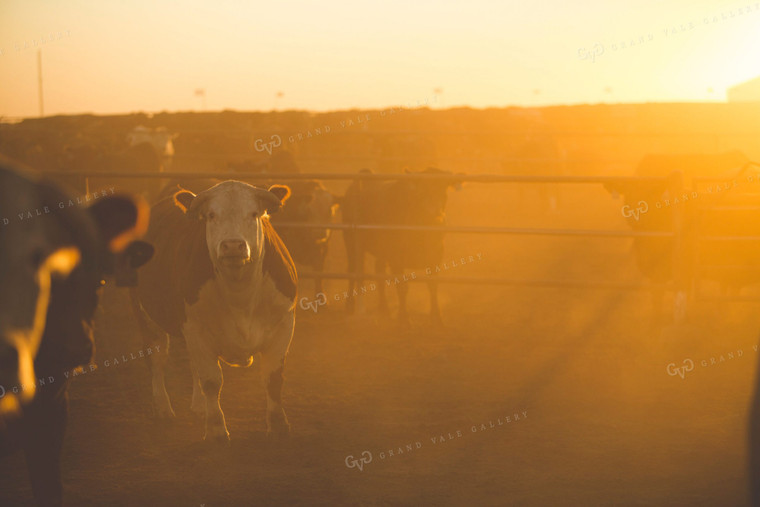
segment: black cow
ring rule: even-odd
[[[419,173],[435,175],[449,175],[453,177],[428,181],[418,180],[404,180],[385,182],[375,182],[371,180],[357,180],[350,185],[342,199],[342,218],[344,223],[420,226],[443,226],[448,189],[452,187],[459,188],[460,182],[449,172],[434,168],[429,168]],[[343,235],[347,254],[349,272],[359,275],[359,283],[364,270],[365,252],[375,256],[375,266],[377,274],[385,274],[389,266],[392,274],[401,279],[405,268],[427,268],[438,265],[442,261],[444,232],[437,231],[358,230],[345,230]],[[437,296],[437,282],[433,274],[428,283],[430,294],[430,315],[434,321],[440,322],[440,313]],[[406,299],[408,288],[406,283],[396,283],[399,300],[399,320],[407,322]],[[385,283],[381,281],[378,285],[381,311],[388,314],[388,308],[384,292]],[[357,279],[350,279],[348,295],[354,295]],[[347,302],[349,313],[354,311],[354,297],[348,297]]]
[[[337,197],[327,190],[321,182],[314,180],[298,180],[289,185],[292,193],[290,198],[283,207],[280,213],[272,216],[271,222],[290,252],[295,262],[301,265],[308,266],[318,273],[323,272],[328,249],[329,241],[331,237],[331,230],[327,228],[296,228],[278,227],[279,223],[288,222],[303,224],[327,224],[332,222],[338,203]],[[315,293],[322,293],[322,282],[321,278],[315,278]]]
[[[93,352],[92,323],[103,275],[120,270],[132,271],[151,257],[153,248],[146,243],[132,240],[147,228],[147,207],[123,196],[103,197],[86,209],[78,207],[58,187],[3,159],[0,165],[0,446],[5,453],[23,447],[35,500],[40,505],[62,505],[60,457],[67,416],[67,372],[90,362]],[[129,272],[117,273],[121,281],[135,279]]]
[[[694,282],[700,278],[714,279],[728,289],[737,290],[742,286],[760,281],[742,269],[731,271],[730,267],[751,264],[760,254],[756,244],[749,242],[734,243],[701,241],[698,236],[745,235],[760,234],[749,212],[730,208],[740,204],[750,204],[754,197],[746,194],[749,188],[746,169],[747,159],[740,151],[711,155],[646,155],[636,169],[636,176],[644,178],[666,178],[660,181],[655,180],[607,183],[605,187],[614,195],[623,194],[622,213],[629,227],[635,231],[671,232],[680,227],[681,254],[674,250],[674,240],[666,237],[638,237],[634,239],[633,250],[640,271],[647,278],[656,283],[675,282],[677,294],[675,308],[676,321],[685,318],[686,303]],[[725,178],[726,182],[699,183],[696,178]],[[660,313],[662,293],[658,291],[655,295],[655,312]],[[697,262],[703,266],[697,271]]]

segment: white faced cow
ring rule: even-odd
[[[230,439],[219,400],[222,384],[221,360],[233,366],[250,366],[255,354],[260,354],[262,376],[267,392],[267,434],[288,434],[289,426],[281,401],[284,364],[293,332],[296,291],[296,271],[289,253],[270,224],[268,214],[278,211],[290,194],[289,187],[274,185],[267,190],[237,181],[224,181],[196,195],[183,189],[156,204],[147,237],[154,241],[155,257],[141,276],[140,285],[133,293],[133,304],[146,343],[163,345],[162,352],[151,357],[154,406],[158,417],[173,417],[174,413],[164,383],[164,367],[167,357],[169,336],[185,336],[191,362],[193,385],[192,411],[206,414],[205,438],[225,442]]]
[[[151,145],[155,152],[159,157],[164,170],[169,168],[175,152],[173,142],[180,134],[170,134],[165,127],[160,127],[153,129],[141,125],[132,129],[127,135],[127,141],[130,147],[136,147],[145,144]]]

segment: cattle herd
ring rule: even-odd
[[[62,505],[61,452],[66,422],[68,371],[87,366],[93,355],[92,321],[98,305],[98,289],[106,282],[128,287],[132,310],[149,356],[154,416],[170,419],[176,416],[164,380],[173,339],[186,342],[192,377],[192,411],[205,419],[204,440],[224,445],[231,439],[221,406],[222,364],[249,366],[257,357],[266,394],[266,433],[276,442],[291,431],[282,398],[286,360],[296,324],[298,279],[297,267],[314,273],[316,293],[320,293],[332,230],[328,227],[340,211],[351,295],[364,281],[366,253],[375,260],[375,275],[403,277],[405,270],[439,265],[444,257],[444,228],[448,193],[461,187],[467,176],[432,168],[407,173],[408,177],[384,181],[364,169],[341,196],[330,191],[321,180],[297,179],[285,185],[262,180],[171,180],[147,202],[144,197],[115,193],[94,198],[88,206],[58,206],[72,197],[58,185],[11,159],[0,160],[0,218],[35,213],[0,226],[0,451],[24,450],[34,498],[39,505]],[[727,247],[713,236],[760,236],[760,228],[744,198],[709,187],[709,178],[749,181],[755,168],[740,152],[711,157],[646,157],[637,168],[638,181],[607,183],[606,188],[614,197],[623,196],[623,213],[632,231],[681,231],[681,237],[636,237],[632,252],[643,275],[659,285],[674,284],[676,320],[685,318],[687,305],[699,277],[716,280],[730,292],[752,281],[740,267],[760,257],[754,243]],[[130,133],[130,148],[116,159],[98,161],[114,170],[136,164],[159,172],[170,169],[172,134],[140,128]],[[760,498],[760,382],[750,425],[752,490],[757,502]],[[436,276],[428,279],[430,319],[441,325]],[[407,284],[398,284],[398,322],[407,323]],[[298,173],[292,157],[279,155],[271,164],[283,165],[288,173]],[[379,291],[380,312],[390,314],[382,282]],[[655,312],[662,310],[662,291],[654,291]],[[347,298],[347,312],[355,312],[355,298]],[[552,212],[558,205],[553,193],[549,200]],[[249,172],[253,165],[244,165],[237,168]],[[688,253],[700,250],[699,259]],[[700,240],[709,244],[697,250]],[[678,170],[670,179],[661,177]]]

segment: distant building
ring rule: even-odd
[[[760,77],[758,77],[735,86],[728,89],[727,96],[729,102],[753,102],[757,101],[760,102]]]

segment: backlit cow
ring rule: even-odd
[[[605,187],[614,195],[623,194],[622,213],[629,227],[635,231],[673,232],[679,220],[683,256],[674,251],[674,239],[661,237],[634,237],[633,249],[639,269],[644,276],[657,283],[676,282],[675,319],[682,320],[685,316],[687,301],[694,281],[703,278],[718,280],[726,289],[737,290],[743,285],[760,282],[757,276],[739,266],[754,264],[760,256],[758,245],[753,242],[718,242],[700,241],[697,236],[735,236],[760,234],[754,215],[756,211],[743,211],[736,206],[751,204],[757,197],[747,194],[758,187],[750,187],[746,172],[742,170],[748,160],[739,151],[718,154],[682,155],[649,155],[643,158],[636,170],[636,176],[654,178],[671,177],[662,181],[639,181],[607,183]],[[656,291],[654,301],[655,311],[659,316],[662,306],[662,292]],[[726,178],[726,182],[698,183],[696,177]],[[676,191],[679,172],[682,180],[681,190]],[[703,265],[697,272],[696,261]]]
[[[167,131],[166,127],[150,128],[141,125],[132,129],[127,136],[127,141],[130,147],[136,147],[142,144],[148,144],[152,146],[155,152],[161,158],[161,165],[165,171],[170,168],[172,159],[175,153],[173,141],[177,138],[179,134],[172,134]]]
[[[460,182],[454,177],[434,180],[403,180],[387,182],[353,181],[342,200],[342,218],[344,223],[421,226],[419,225],[440,226],[445,224],[445,212],[448,188],[459,188]],[[395,276],[403,280],[404,268],[426,268],[440,264],[443,256],[443,231],[362,230],[356,231],[344,230],[343,234],[347,255],[349,272],[363,274],[365,253],[371,253],[376,259],[376,273],[385,274],[388,266]],[[433,274],[428,283],[430,294],[430,315],[434,321],[441,321],[437,295],[437,282]],[[407,283],[396,283],[399,301],[399,320],[408,321],[406,306]],[[381,281],[378,285],[382,313],[388,312],[384,291],[385,284]],[[419,173],[435,175],[453,175],[449,172],[433,168],[429,168]],[[354,295],[356,280],[352,278],[349,282],[349,295]],[[349,297],[347,301],[349,311],[353,311],[355,297]]]
[[[564,172],[564,153],[553,134],[540,132],[538,128],[534,127],[525,138],[521,145],[516,149],[512,158],[502,164],[505,173],[516,175],[541,176],[561,176]],[[550,183],[535,183],[528,186],[518,184],[523,199],[529,198],[534,199],[536,195],[545,210],[553,213],[557,211],[560,192],[558,184]]]
[[[3,160],[0,164],[0,449],[10,452],[23,447],[35,500],[41,505],[62,505],[60,457],[67,416],[67,372],[89,362],[93,352],[92,321],[103,276],[120,268],[132,271],[151,257],[152,249],[147,243],[132,240],[147,228],[147,205],[139,205],[130,198],[119,196],[99,198],[87,209],[76,207],[62,191],[29,172]],[[123,272],[118,275],[124,281],[135,277]]]
[[[327,228],[295,228],[279,227],[278,223],[287,222],[302,224],[328,224],[332,222],[338,203],[336,196],[326,189],[321,182],[314,180],[301,180],[293,182],[290,186],[292,194],[280,213],[272,217],[272,223],[295,260],[298,264],[312,268],[316,273],[321,273],[324,269],[331,234],[331,230]],[[322,278],[315,278],[315,293],[322,293]]]
[[[158,202],[152,209],[153,219],[146,237],[153,242],[156,250],[155,257],[142,274],[138,289],[132,291],[133,306],[146,343],[161,345],[162,353],[150,356],[155,413],[160,417],[174,417],[174,412],[164,384],[164,368],[168,352],[169,336],[185,337],[190,358],[193,380],[192,411],[205,414],[205,439],[227,442],[229,435],[219,401],[222,384],[221,360],[230,365],[249,366],[255,354],[260,354],[262,376],[267,392],[267,418],[268,434],[288,434],[289,426],[281,401],[284,364],[293,332],[297,277],[294,265],[287,250],[269,222],[269,214],[279,210],[289,195],[289,187],[274,185],[267,190],[237,181],[225,181],[195,195],[189,191],[179,190],[171,197]]]

